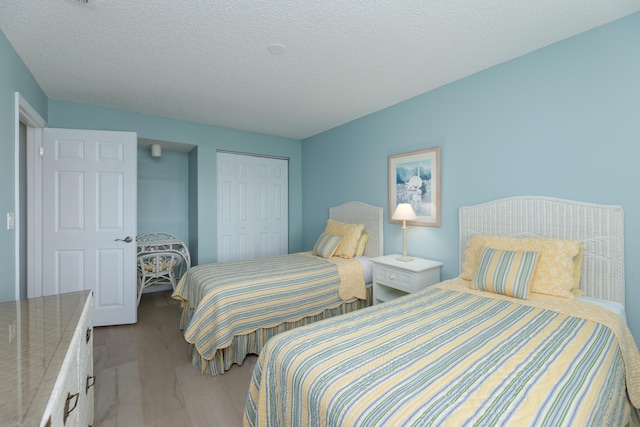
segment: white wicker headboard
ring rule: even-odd
[[[521,237],[551,237],[583,241],[583,260],[580,287],[587,296],[625,303],[624,238],[624,225],[623,210],[621,206],[593,204],[547,197],[529,196],[520,196],[501,199],[459,209],[460,266],[462,266],[467,240],[477,234],[485,234]]]
[[[369,237],[365,248],[364,255],[370,257],[382,256],[384,252],[383,237],[383,208],[360,202],[353,201],[329,208],[329,217],[336,220],[347,223],[364,224],[364,230],[368,231]]]

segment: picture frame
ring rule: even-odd
[[[441,173],[441,147],[436,147],[427,149],[389,156],[388,160],[389,176],[389,223],[403,223],[399,220],[393,220],[392,216],[399,203],[410,203],[418,219],[406,222],[411,225],[440,227],[441,197],[440,189]]]

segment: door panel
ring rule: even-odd
[[[218,258],[218,262],[223,262],[230,261],[236,252],[237,244],[235,237],[236,226],[235,205],[236,201],[234,176],[235,178],[235,163],[231,157],[223,156],[218,156],[217,163],[218,172],[217,187],[218,194],[217,213],[217,226],[218,232],[217,236]]]
[[[253,183],[254,175],[252,157],[228,154],[226,154],[234,157],[236,174],[235,179],[236,184],[235,189],[237,193],[235,199],[234,210],[236,217],[236,228],[234,233],[237,244],[235,253],[231,255],[230,261],[242,261],[255,258],[254,229],[254,223],[253,218],[255,214],[254,204]]]
[[[78,290],[81,286],[84,275],[84,263],[85,250],[58,250],[55,255],[57,259],[55,265],[56,271],[55,275],[56,279],[54,283],[56,284],[55,294],[73,292]]]
[[[43,136],[43,277],[43,295],[90,289],[94,291],[94,326],[136,323],[136,231],[137,139],[135,133],[57,129],[44,129]],[[122,241],[128,236],[132,238],[131,242]]]
[[[98,203],[98,213],[97,226],[99,231],[105,231],[112,230],[123,231],[124,227],[124,210],[123,201],[125,196],[124,191],[124,180],[125,178],[123,173],[98,173],[97,178],[96,202]]]
[[[256,184],[256,199],[260,201],[259,215],[255,215],[256,227],[261,235],[258,257],[274,256],[288,253],[288,202],[286,198],[288,185],[287,161],[282,159],[264,158],[256,158],[259,173]]]
[[[218,224],[218,262],[225,262],[288,254],[288,212],[287,187],[288,183],[287,160],[218,152],[217,156]]]
[[[100,250],[96,253],[98,259],[96,273],[96,281],[99,294],[98,296],[101,302],[101,308],[106,311],[117,310],[126,304],[124,290],[126,285],[123,281],[124,275],[125,253],[124,249],[109,249],[107,250]],[[115,269],[115,273],[109,269]],[[115,279],[116,283],[111,282]]]
[[[67,231],[84,231],[84,173],[75,171],[56,171],[54,195],[56,227],[56,232]]]

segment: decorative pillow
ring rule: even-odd
[[[363,231],[359,239],[357,244],[355,253],[354,257],[359,257],[363,255],[367,241],[368,241],[369,235],[367,231]]]
[[[144,263],[144,268],[146,271],[156,273],[162,271],[167,271],[172,268],[177,264],[177,258],[168,258],[164,259],[161,259],[156,262],[156,260],[149,260]]]
[[[346,258],[352,258],[355,254],[356,248],[360,237],[364,228],[364,224],[353,224],[345,223],[328,218],[325,233],[342,236],[342,240],[339,245],[334,256]]]
[[[581,270],[583,259],[583,247],[584,246],[580,245],[579,251],[573,261],[574,268],[572,277],[574,282],[571,291],[575,296],[581,296],[585,294],[580,288],[580,284]]]
[[[531,292],[571,298],[575,297],[571,291],[574,286],[574,259],[579,253],[581,242],[563,239],[543,238],[521,238],[485,235],[477,235],[468,240],[467,247],[460,277],[466,280],[472,280],[475,275],[483,246],[502,250],[539,252],[539,258],[531,287]]]
[[[342,236],[333,235],[326,233],[322,233],[317,240],[314,246],[312,253],[315,255],[320,256],[327,259],[331,258],[335,253],[342,239]]]
[[[536,266],[539,256],[537,252],[524,252],[500,250],[491,248],[483,248],[477,270],[472,282],[472,287],[480,290],[523,299],[527,299],[529,294],[530,284],[534,276]]]

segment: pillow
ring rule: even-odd
[[[583,259],[583,247],[584,246],[580,245],[579,251],[573,261],[574,268],[572,277],[574,282],[571,291],[575,296],[581,296],[585,294],[580,288],[580,284],[581,270]]]
[[[563,239],[545,238],[521,238],[485,235],[477,235],[468,240],[460,278],[471,281],[475,275],[483,246],[502,250],[539,252],[539,258],[530,291],[535,293],[539,293],[570,298],[575,297],[571,291],[574,287],[574,259],[579,253],[581,242]]]
[[[353,224],[345,223],[328,218],[325,233],[342,236],[342,240],[339,245],[334,256],[346,258],[352,258],[355,254],[356,248],[360,237],[364,228],[364,224]]]
[[[477,270],[472,282],[472,288],[522,299],[527,299],[530,287],[535,271],[539,256],[538,252],[525,252],[501,250],[490,248],[483,248]]]
[[[322,257],[328,259],[332,257],[336,251],[342,239],[341,236],[332,235],[327,233],[322,233],[317,240],[312,251],[313,255],[321,256]]]
[[[369,236],[367,230],[363,231],[359,239],[357,244],[355,253],[354,257],[360,257],[363,255]]]
[[[144,269],[149,272],[157,273],[163,271],[167,271],[172,268],[177,264],[178,258],[162,258],[158,260],[154,259],[145,261],[144,265]]]

